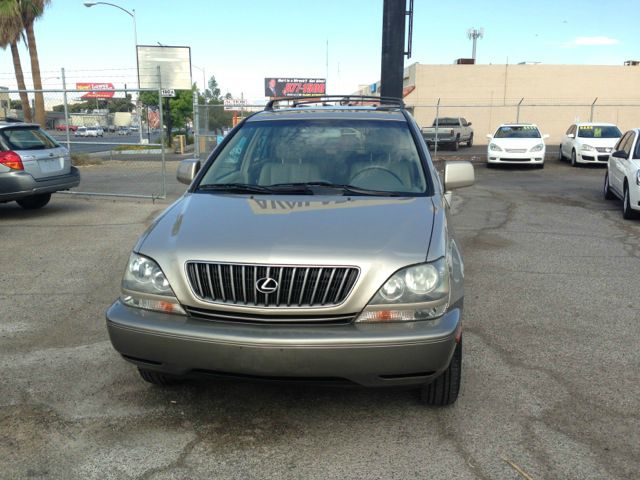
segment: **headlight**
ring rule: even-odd
[[[501,147],[494,143],[490,143],[489,145],[489,149],[492,151],[503,151],[503,149]]]
[[[449,265],[444,257],[432,263],[426,263],[408,267],[397,272],[389,278],[376,294],[365,309],[356,320],[357,323],[390,322],[428,320],[441,316],[447,309],[449,300],[450,284]]]
[[[541,143],[536,145],[529,150],[532,152],[538,152],[543,150],[544,148],[544,144]]]
[[[126,304],[134,307],[171,313],[186,314],[176,298],[166,277],[156,262],[147,257],[132,253],[129,259],[122,282],[122,291],[121,300]]]
[[[588,151],[592,151],[596,149],[594,147],[587,144],[583,144],[581,147],[581,150]]]

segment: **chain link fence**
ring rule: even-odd
[[[166,198],[167,170],[165,133],[162,127],[163,110],[161,101],[157,106],[144,105],[139,98],[148,91],[160,98],[159,90],[127,88],[123,89],[95,90],[60,89],[56,90],[0,90],[0,120],[35,122],[35,95],[43,95],[45,108],[44,130],[60,144],[66,146],[70,153],[73,165],[79,168],[81,175],[81,184],[69,193],[74,194],[152,198]]]

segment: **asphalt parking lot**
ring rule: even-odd
[[[14,204],[0,204],[0,266],[0,478],[85,479],[297,478],[433,479],[631,479],[640,473],[640,308],[637,301],[640,272],[640,222],[623,221],[619,201],[602,201],[603,168],[572,168],[549,157],[545,170],[476,167],[476,186],[454,193],[453,222],[465,254],[466,285],[462,395],[453,407],[436,410],[419,405],[412,391],[319,388],[310,386],[194,381],[163,389],[146,384],[111,348],[105,329],[104,311],[118,295],[121,273],[136,238],[169,202],[75,197],[57,194],[42,211],[26,212]]]

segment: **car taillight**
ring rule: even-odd
[[[12,151],[2,151],[0,154],[0,164],[4,165],[14,170],[25,170],[20,156],[16,153]]]

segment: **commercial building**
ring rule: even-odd
[[[404,83],[404,100],[421,126],[430,126],[436,115],[464,117],[473,124],[476,143],[486,143],[485,134],[493,132],[500,123],[520,121],[536,123],[543,132],[551,135],[549,143],[559,143],[561,137],[572,122],[589,120],[616,123],[623,131],[640,125],[640,65],[631,61],[619,66],[595,65],[550,65],[544,64],[476,65],[462,64],[442,65],[414,64],[405,68]],[[372,85],[362,86],[358,92],[365,95],[378,94],[380,82]]]

